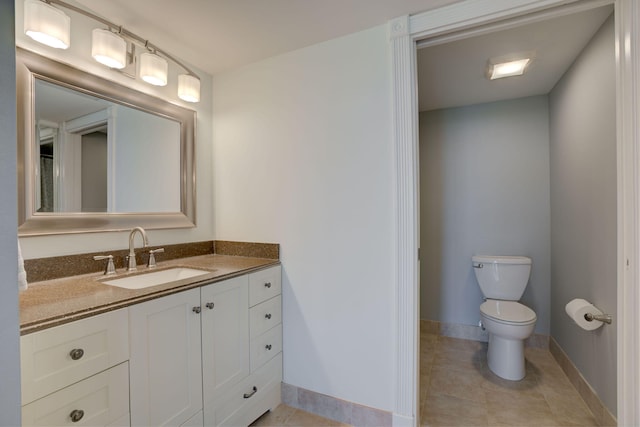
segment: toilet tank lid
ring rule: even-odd
[[[522,256],[500,256],[478,255],[473,255],[472,258],[472,262],[477,263],[489,263],[512,264],[531,264],[532,262],[531,258]]]

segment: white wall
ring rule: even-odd
[[[23,33],[23,0],[15,0],[16,45],[24,48],[126,86],[188,108],[195,109],[197,113],[195,165],[197,185],[197,227],[190,229],[164,230],[148,230],[150,244],[155,245],[207,240],[213,239],[213,227],[212,223],[213,207],[211,160],[212,152],[212,131],[211,76],[196,69],[201,79],[201,102],[196,104],[182,102],[177,96],[177,68],[171,63],[169,69],[170,83],[164,88],[151,86],[138,79],[134,80],[98,64],[90,57],[91,30],[95,27],[95,22],[81,15],[65,10],[71,18],[71,47],[63,51],[50,48],[33,41]],[[124,249],[128,246],[127,232],[99,233],[99,239],[94,233],[21,238],[21,244],[25,258],[35,258],[114,249]],[[115,22],[120,22],[117,16],[109,16]],[[153,183],[149,183],[150,189],[153,189]],[[144,37],[152,35],[140,34]]]
[[[529,283],[521,301],[537,313],[536,333],[549,334],[549,285],[550,281],[549,238],[549,159],[548,104],[546,95],[513,100],[427,112],[420,114],[421,281],[421,318],[456,324],[477,325],[480,318],[479,307],[483,299],[470,262],[473,254],[530,256],[534,262]]]
[[[20,426],[20,403],[21,399],[20,384],[18,306],[16,227],[17,216],[16,197],[16,149],[15,56],[13,26],[14,1],[0,0],[0,6],[0,270],[3,276],[0,285],[0,426]]]
[[[617,299],[616,148],[614,25],[611,17],[603,26],[550,94],[551,166],[551,252],[553,262],[551,272],[551,333],[612,413],[616,413],[616,355]],[[587,332],[577,327],[566,315],[564,307],[572,298],[583,298],[589,300],[602,310],[613,315],[614,323],[593,332]]]
[[[386,25],[259,62],[214,78],[214,222],[216,238],[280,243],[283,266],[284,336],[284,381],[293,385],[384,410],[393,409],[393,315],[393,166],[391,132],[389,51]]]
[[[180,185],[181,181],[180,158],[180,123],[131,108],[115,108],[114,170],[112,183],[115,189],[114,210],[118,212],[176,212],[180,210]],[[147,161],[157,156],[161,161]]]

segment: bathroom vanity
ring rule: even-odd
[[[278,260],[222,256],[213,254],[167,262],[162,269],[177,265],[207,270],[208,274],[138,290],[124,289],[107,285],[95,274],[57,280],[33,286],[21,296],[22,337],[21,346],[23,425],[148,425],[201,426],[248,425],[262,414],[280,403],[282,374],[281,273]],[[56,294],[60,297],[48,304],[46,299]]]

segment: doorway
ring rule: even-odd
[[[447,411],[459,404],[477,405],[476,422],[513,424],[562,425],[570,421],[580,425],[605,424],[603,406],[616,413],[616,326],[604,328],[597,335],[581,333],[564,312],[564,305],[573,298],[582,296],[616,316],[616,172],[615,57],[613,7],[609,5],[471,37],[458,33],[456,41],[419,43],[417,56],[419,100],[421,271],[421,322],[439,326],[441,336],[453,337],[436,345],[422,343],[422,406],[428,424],[453,424],[465,410],[451,411],[446,422]],[[516,383],[503,381],[487,369],[486,350],[487,333],[478,326],[480,304],[484,301],[471,266],[471,255],[522,255],[533,259],[532,272],[521,302],[537,314],[535,333],[527,342],[527,377]],[[589,410],[583,401],[592,402],[591,396],[581,397],[547,350],[550,334],[555,348],[567,354],[602,400]],[[531,61],[523,75],[491,80],[483,74],[487,65],[501,58],[515,58],[525,54]],[[430,345],[435,352],[455,351],[449,362],[423,352]],[[574,258],[598,260],[588,274]],[[446,387],[447,379],[462,373],[459,387]],[[515,400],[514,411],[504,411],[502,401]],[[519,421],[531,404],[538,409]],[[562,389],[562,405],[556,395]]]
[[[632,47],[640,43],[636,4],[628,0],[609,2],[575,1],[567,7],[563,1],[514,0],[507,4],[481,0],[473,2],[462,2],[411,17],[403,17],[390,22],[390,28],[394,94],[394,135],[397,171],[397,186],[396,219],[397,311],[396,328],[398,340],[396,363],[397,378],[395,394],[394,425],[412,425],[416,423],[419,391],[415,380],[418,367],[417,303],[418,263],[418,208],[417,204],[418,176],[416,168],[417,146],[417,130],[415,42],[426,38],[444,37],[454,31],[473,29],[481,34],[484,25],[524,16],[528,19],[556,16],[567,8],[582,9],[591,8],[595,5],[615,3],[617,60],[616,69],[617,114],[618,210],[617,232],[618,240],[618,317],[620,336],[617,341],[618,367],[618,419],[621,424],[633,425],[640,423],[640,410],[634,405],[640,395],[639,367],[633,355],[639,353],[640,347],[636,329],[639,321],[634,309],[639,303],[637,251],[640,241],[636,233],[638,219],[636,209],[639,193],[635,182],[638,175],[636,145],[640,128],[634,115],[640,97],[630,88],[637,87],[640,66]]]

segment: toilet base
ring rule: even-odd
[[[514,381],[518,381],[524,378],[525,374],[524,340],[518,339],[508,339],[490,334],[487,354],[488,364],[491,371],[501,378]]]

